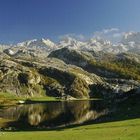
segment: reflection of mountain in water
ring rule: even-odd
[[[6,109],[1,110],[0,115],[0,117],[7,119],[13,120],[12,123],[7,124],[10,126],[12,126],[18,128],[42,127],[53,127],[66,126],[74,124],[79,124],[83,123],[87,121],[95,120],[108,113],[108,110],[103,101],[72,101],[68,102],[50,102],[38,104],[19,105],[14,107],[10,107]]]

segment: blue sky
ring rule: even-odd
[[[72,34],[88,36],[92,36],[95,31],[99,31],[104,29],[113,28],[118,28],[122,31],[130,31],[128,30],[136,31],[140,31],[140,0],[0,0],[0,43],[13,43],[31,39],[36,38],[49,38],[53,40],[57,40],[61,36],[67,34]]]

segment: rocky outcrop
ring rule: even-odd
[[[107,53],[91,51],[83,51],[85,52],[75,50],[68,48],[63,48],[50,53],[48,57],[54,57],[63,60],[65,63],[75,65],[82,68],[90,73],[98,75],[99,77],[102,76],[103,82],[98,83],[97,85],[95,84],[91,84],[90,87],[90,91],[93,91],[90,93],[90,97],[112,98],[117,98],[115,97],[121,96],[121,98],[124,93],[128,93],[129,91],[133,91],[133,89],[137,89],[140,85],[139,81],[133,80],[132,81],[133,78],[138,79],[139,74],[138,76],[139,63],[138,59],[139,59],[138,55],[136,55],[128,53],[116,55],[109,54]],[[131,72],[134,71],[135,73]]]
[[[89,92],[90,94],[90,85],[99,83],[103,82],[101,78],[95,75],[91,74],[87,72],[82,69],[72,65],[68,65],[64,63],[64,62],[57,59],[49,58],[45,60],[39,61],[41,62],[34,61],[34,62],[21,59],[16,59],[13,57],[8,57],[10,58],[3,57],[3,59],[1,59],[0,66],[0,91],[3,92],[8,92],[15,95],[20,96],[28,97],[31,96],[47,96],[45,95],[59,97],[64,99],[83,98],[88,98],[90,97]]]
[[[43,88],[41,87],[40,82],[41,80],[39,75],[31,70],[27,67],[25,67],[11,60],[3,59],[0,63],[0,91],[3,92],[8,92],[12,94],[14,94],[18,96],[26,96],[24,97],[33,96],[41,96],[41,92]]]
[[[106,53],[86,52],[73,50],[73,49],[64,48],[51,53],[50,55],[45,57],[33,56],[26,50],[19,51],[13,55],[7,53],[1,53],[0,58],[0,92],[8,92],[15,95],[27,97],[32,96],[52,96],[61,98],[69,100],[77,98],[87,99],[93,97],[109,98],[113,98],[117,96],[131,91],[140,87],[139,80],[130,80],[133,78],[137,78],[137,73],[139,66],[138,64],[132,78],[131,76],[133,68],[129,70],[126,66],[127,63],[123,63],[119,60],[116,64],[116,60],[118,60],[118,56],[110,55],[104,54]],[[125,67],[120,69],[116,66],[121,63],[122,66],[126,65]],[[125,71],[129,75],[126,79]],[[108,64],[105,61],[112,62]],[[132,65],[134,68],[134,63],[133,63],[129,65]],[[23,55],[18,55],[21,53]]]

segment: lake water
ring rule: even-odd
[[[108,114],[109,110],[106,104],[101,100],[96,100],[94,101],[72,101],[52,102],[37,103],[31,104],[25,104],[14,106],[8,107],[1,109],[0,110],[0,118],[4,120],[6,120],[6,122],[1,128],[3,127],[9,129],[7,128],[17,129],[15,130],[26,129],[36,129],[49,128],[66,127],[71,125],[75,125],[82,124],[86,122],[91,121],[93,122],[99,119]]]

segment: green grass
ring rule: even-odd
[[[18,132],[6,132],[0,133],[0,139],[3,140],[19,140],[17,139],[24,140],[66,140],[108,140],[140,140],[140,119],[132,119],[134,120],[129,120],[123,121],[113,122],[98,124],[96,124],[81,126],[73,128],[61,129],[49,131],[34,131],[22,132],[24,131]]]
[[[34,97],[28,98],[29,100],[34,101],[55,101],[59,100],[54,97],[46,96],[44,97]]]
[[[4,93],[0,92],[0,107],[6,105],[13,105],[17,103],[18,101],[18,99],[13,95],[8,93]]]
[[[89,63],[90,67],[94,69],[94,68],[98,68],[102,70],[108,70],[106,71],[117,73],[115,74],[119,75],[120,78],[133,79],[139,81],[140,81],[140,64],[135,62],[131,62],[130,60],[128,61],[100,61],[90,60]]]
[[[30,97],[28,98],[15,96],[9,93],[4,93],[0,92],[0,107],[6,105],[13,105],[17,103],[18,103],[19,100],[27,101],[26,100],[39,102],[52,101],[64,101],[61,99],[49,96],[39,97]],[[92,99],[87,99],[90,100],[99,100],[99,98],[90,98]],[[88,100],[86,99],[74,99],[77,100]]]
[[[17,104],[19,100],[23,100],[24,101],[28,100],[33,101],[56,101],[59,100],[54,97],[45,96],[43,97],[28,97],[30,98],[20,97],[16,96],[9,93],[4,93],[0,92],[0,108],[2,106],[9,105],[13,105]]]

